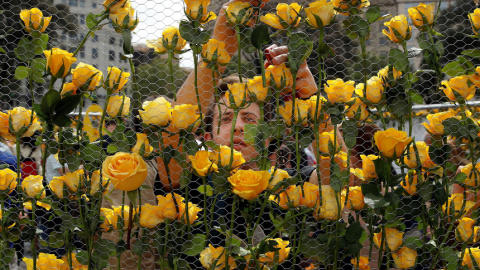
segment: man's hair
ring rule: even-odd
[[[240,83],[240,79],[238,75],[231,75],[222,79],[217,87],[218,89],[219,99],[223,98],[228,91],[228,84]],[[205,128],[206,133],[212,133],[215,108],[218,104],[213,100],[212,100],[207,110],[206,114],[204,118]],[[275,109],[273,105],[272,99],[264,104],[264,121],[267,122],[273,119],[275,114]],[[242,78],[244,82],[248,79]]]

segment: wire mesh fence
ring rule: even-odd
[[[0,268],[5,269],[401,269],[480,269],[478,206],[480,121],[476,88],[480,86],[479,46],[480,10],[472,0],[421,2],[401,0],[370,2],[366,0],[271,1],[159,0],[33,0],[0,2],[0,151]]]

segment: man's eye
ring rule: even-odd
[[[249,122],[255,122],[256,124],[257,120],[255,119],[250,117],[246,117],[246,121]]]

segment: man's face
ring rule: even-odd
[[[235,124],[233,140],[233,145],[231,145],[230,140],[234,116],[234,110],[228,108],[224,105],[220,105],[221,115],[219,114],[218,105],[215,106],[213,115],[212,132],[205,134],[205,140],[211,140],[217,144],[232,147],[236,150],[242,153],[243,156],[247,162],[258,155],[253,145],[249,145],[245,142],[244,133],[245,124],[258,124],[260,117],[260,109],[257,103],[251,103],[248,107],[241,110],[239,112],[237,120]]]

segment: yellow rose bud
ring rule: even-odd
[[[412,31],[410,25],[409,27],[408,22],[406,16],[402,14],[403,15],[400,15],[396,16],[389,21],[384,23],[384,25],[388,27],[390,31],[384,30],[386,29],[382,30],[383,34],[387,36],[392,42],[400,44],[410,39],[412,35]]]
[[[104,6],[105,10],[105,11],[109,11],[110,13],[114,13],[118,12],[119,9],[124,8],[130,5],[130,1],[128,0],[105,0],[102,5]]]
[[[355,258],[351,259],[351,262],[355,270],[371,270],[371,268],[369,265],[369,258],[366,256],[359,256],[359,260],[357,262],[357,258]]]
[[[181,37],[178,28],[173,26],[168,26],[163,30],[162,34],[162,38],[158,38],[157,40],[147,40],[146,45],[149,47],[154,49],[156,53],[163,54],[169,52],[173,52],[178,54],[181,53],[183,49],[187,44],[186,40]]]
[[[306,181],[303,185],[303,192],[301,186],[297,186],[298,192],[298,196],[300,197],[299,206],[303,206],[305,207],[312,208],[316,206],[318,204],[319,200],[319,189],[318,185],[312,184]]]
[[[22,187],[27,196],[38,199],[44,199],[46,195],[45,188],[43,185],[43,177],[39,175],[31,175],[23,179],[23,180],[21,184]]]
[[[473,84],[475,84],[476,87],[480,88],[480,66],[477,66],[475,69],[475,73],[471,75],[470,80]]]
[[[389,77],[389,68],[387,65],[386,67],[380,70],[379,71],[377,75],[379,77],[382,79],[382,83],[386,85],[386,86],[390,86],[388,85]],[[392,74],[393,78],[389,78],[395,80],[401,76],[402,74],[402,72],[395,69],[395,67],[393,67],[393,69]]]
[[[220,146],[218,150],[215,150],[215,152],[211,153],[212,160],[219,166],[223,166],[224,167],[229,166],[231,159],[231,148],[227,146]],[[243,156],[239,151],[233,150],[233,160],[231,165],[231,169],[235,171],[242,165],[246,162]]]
[[[190,20],[198,22],[202,24],[206,23],[217,18],[216,14],[213,12],[208,12],[207,8],[210,4],[210,0],[184,0],[186,7],[185,13]]]
[[[152,101],[145,101],[142,106],[143,110],[139,110],[140,117],[141,117],[144,123],[149,125],[166,126],[170,120],[171,114],[171,103],[167,101],[164,97],[159,97]]]
[[[464,197],[462,193],[458,193],[456,194],[452,194],[448,199],[447,203],[442,206],[442,208],[443,212],[447,215],[451,215],[451,216],[455,215],[456,218],[460,216],[461,218],[475,206],[474,202],[468,200],[464,201]],[[459,212],[462,210],[463,205],[465,205],[463,212]]]
[[[478,232],[478,230],[480,227],[476,226],[474,227],[476,221],[470,218],[464,217],[460,219],[458,225],[456,229],[456,237],[458,241],[463,242],[477,242],[479,237]]]
[[[477,265],[480,265],[480,248],[467,248],[465,251],[465,253],[462,259],[462,266],[468,266],[469,269],[475,269],[474,264],[472,260],[472,256],[475,261]]]
[[[102,181],[100,181],[100,170],[95,170],[91,176],[90,183],[90,191],[89,193],[95,197],[96,193],[100,191],[100,188],[104,189],[103,190],[102,194],[104,195],[109,193],[113,188],[113,186],[109,179],[102,177]]]
[[[68,264],[67,264],[62,260],[57,258],[54,254],[41,253],[40,252],[36,261],[37,269],[44,270],[49,269],[64,270],[68,270],[69,268]],[[32,270],[30,269],[34,269],[33,264],[33,259],[31,258],[24,257],[22,260],[26,263],[27,269]]]
[[[335,14],[333,2],[328,2],[325,0],[320,0],[310,3],[308,7],[304,9],[306,13],[307,17],[307,22],[311,27],[316,28],[322,28],[328,25],[332,21]]]
[[[118,8],[116,12],[114,13],[110,13],[109,17],[111,18],[112,24],[114,28],[117,33],[121,33],[124,31],[133,31],[136,27],[137,26],[139,21],[135,14],[135,10],[129,4],[127,5],[126,6],[122,8]]]
[[[475,95],[476,89],[475,84],[470,82],[470,76],[465,75],[461,75],[450,79],[446,81],[442,81],[442,86],[443,91],[449,100],[456,101],[458,97],[468,100],[472,99]]]
[[[6,191],[7,193],[11,193],[16,187],[18,183],[17,182],[17,174],[13,171],[12,170],[7,168],[7,169],[0,170],[0,191]]]
[[[276,263],[276,264],[280,264],[288,257],[290,252],[289,241],[285,241],[280,238],[276,238],[272,239],[270,238],[265,240],[266,241],[276,241],[277,243],[274,247],[279,250],[272,252],[268,252],[264,254],[260,255],[259,262],[263,264],[272,265]]]
[[[433,114],[428,114],[426,118],[430,122],[428,123],[424,122],[422,124],[429,133],[433,135],[443,135],[444,133],[444,127],[442,123],[443,121],[456,115],[454,113],[450,111],[445,111],[447,112],[441,112]]]
[[[164,196],[160,195],[157,196],[158,205],[160,206],[160,210],[159,213],[163,219],[175,220],[181,217],[179,214],[175,205],[177,205],[179,209],[179,211],[181,206],[183,210],[184,208],[184,198],[179,195],[175,193],[173,197],[171,193],[169,193]]]
[[[308,118],[310,107],[309,101],[307,100],[296,99],[295,101],[294,118],[292,122],[292,112],[293,100],[286,101],[284,105],[279,108],[279,112],[288,126],[295,124],[301,125],[305,127],[308,125]]]
[[[84,172],[83,168],[73,172],[69,172],[59,177],[63,178],[63,182],[65,183],[67,188],[73,193],[77,192],[79,187],[82,185],[82,181]]]
[[[364,208],[365,204],[364,200],[364,196],[362,190],[360,186],[355,186],[353,187],[349,187],[348,197],[347,204],[347,208],[349,208],[358,211]]]
[[[57,176],[59,177],[53,177],[53,178],[48,185],[50,190],[60,199],[63,199],[64,197],[64,186],[66,191],[65,182],[65,177],[61,176]]]
[[[356,88],[355,87],[355,92],[358,96],[363,97],[364,97],[368,100],[373,104],[378,104],[382,99],[382,97],[384,89],[383,82],[381,78],[377,76],[373,76],[367,81],[367,85],[366,90],[363,83],[358,84]],[[388,77],[388,73],[387,71],[387,75]]]
[[[9,131],[13,134],[20,132],[22,137],[31,137],[35,132],[41,128],[40,120],[39,121],[35,112],[34,111],[32,117],[32,109],[27,109],[23,107],[16,107],[9,111],[8,110],[9,126],[14,129]]]
[[[125,86],[128,81],[128,77],[130,77],[130,73],[126,72],[124,72],[120,69],[116,67],[108,67],[108,74],[105,82],[104,87],[105,88],[112,91],[113,93],[117,93],[122,90],[123,90]]]
[[[286,210],[290,208],[291,207],[295,208],[299,206],[300,200],[300,193],[301,191],[299,186],[297,187],[294,185],[289,185],[284,191],[280,193],[276,196],[274,195],[270,195],[269,200],[272,201],[276,202],[280,208]]]
[[[248,93],[252,100],[255,101],[260,101],[264,102],[267,98],[268,92],[268,87],[263,87],[263,81],[262,76],[255,76],[254,78],[248,81],[247,86]]]
[[[370,2],[367,0],[332,0],[333,3],[337,12],[343,15],[348,16],[350,15],[350,13],[356,14],[358,12],[352,12],[352,11],[361,9],[361,8],[370,6]]]
[[[155,227],[159,224],[164,222],[164,218],[160,215],[161,206],[148,204],[146,204],[141,207],[141,210],[139,220],[139,225],[142,227],[151,229]]]
[[[468,15],[470,22],[472,26],[473,32],[478,35],[478,34],[480,27],[480,8],[476,8],[473,13],[469,13]]]
[[[147,167],[146,163],[140,155],[133,153],[132,154],[128,153],[119,152],[112,156],[108,156],[104,161],[102,165],[102,172],[103,176],[110,179],[115,188],[124,191],[130,191],[135,190],[141,186],[145,180],[147,176]]]
[[[232,26],[241,25],[245,25],[249,23],[253,15],[253,7],[250,3],[246,2],[238,1],[239,2],[234,2],[229,4],[225,12],[225,15],[229,24]]]
[[[193,224],[197,219],[198,218],[198,214],[202,209],[203,208],[199,208],[198,205],[188,202],[188,220],[189,224]],[[179,205],[179,219],[181,219],[186,225],[187,223],[187,219],[186,212],[187,214],[186,208],[186,204],[184,203],[180,204]]]
[[[214,66],[218,65],[222,66],[226,66],[230,61],[231,57],[225,48],[225,43],[215,39],[211,39],[202,46],[202,50],[201,55],[205,66],[212,68],[207,64],[210,64]],[[240,1],[235,3],[241,3]]]
[[[467,179],[462,183],[465,185],[471,187],[476,187],[480,185],[480,163],[475,164],[475,169],[476,170],[472,171],[473,167],[472,163],[469,163],[461,168],[461,172],[467,175]]]
[[[153,148],[150,144],[148,140],[147,135],[143,133],[136,133],[137,141],[135,145],[131,150],[132,153],[135,153],[140,155],[141,149],[143,146],[144,148],[142,157],[147,157],[153,152]]]
[[[315,112],[317,109],[317,121],[321,122],[319,121],[326,120],[322,118],[322,113],[321,108],[322,110],[322,105],[326,103],[327,101],[324,97],[320,96],[320,100],[318,102],[318,111],[317,108],[317,95],[313,95],[308,99],[310,107],[310,114],[309,114],[312,119],[312,121],[315,117]],[[321,129],[320,129],[318,130],[323,130]]]
[[[37,8],[33,8],[29,10],[25,9],[20,12],[20,17],[23,22],[24,22],[25,26],[25,30],[30,33],[34,31],[38,31],[42,33],[44,32],[50,23],[52,17],[44,17],[42,11],[41,11]]]
[[[228,178],[228,180],[232,186],[232,191],[240,197],[247,200],[251,200],[254,199],[268,187],[271,174],[267,171],[240,170]]]
[[[105,232],[109,230],[110,227],[113,227],[112,222],[114,213],[112,209],[106,208],[101,208],[100,211],[100,217],[103,218],[103,222],[104,221],[100,226]]]
[[[351,98],[355,89],[354,85],[354,81],[349,81],[345,82],[341,79],[337,79],[335,80],[327,80],[327,84],[325,84],[325,91],[327,94],[328,99],[330,103],[344,103],[350,101]]]
[[[314,141],[314,147],[318,148],[321,153],[329,155],[330,151],[329,143],[332,147],[335,146],[335,137],[334,130],[332,130],[328,132],[322,132],[319,136],[319,142]],[[338,142],[336,146],[337,148],[339,147]],[[335,150],[334,148],[334,152],[337,152],[336,148]]]
[[[200,253],[200,257],[199,259],[202,265],[206,269],[221,270],[225,269],[226,263],[225,265],[225,260],[226,256],[224,247],[213,247],[210,243],[209,246]],[[236,263],[233,257],[229,255],[228,261],[229,269],[236,269],[237,267]],[[213,269],[212,267],[215,263],[215,267]]]
[[[267,82],[269,85],[275,87],[281,91],[286,92],[285,90],[290,90],[293,84],[293,76],[291,72],[290,68],[287,67],[285,63],[283,63],[279,65],[271,65],[267,68],[265,73]]]
[[[394,252],[399,248],[402,243],[403,239],[404,232],[401,232],[394,228],[386,228],[384,229],[385,231],[386,241],[384,241],[384,247],[382,248],[388,247],[389,251]],[[374,235],[373,239],[375,244],[380,248],[383,236],[383,232],[381,231],[378,233],[374,233]]]
[[[73,57],[73,53],[69,53],[68,51],[62,50],[58,48],[53,48],[50,50],[45,50],[44,53],[46,57],[46,62],[47,72],[56,78],[62,78],[66,77],[70,70],[72,64],[77,61],[77,58]]]
[[[416,262],[417,255],[417,251],[416,251],[405,246],[399,250],[395,253],[391,253],[394,260],[396,266],[401,269],[408,269],[414,267],[414,266]]]
[[[9,118],[8,114],[0,111],[0,134],[4,139],[8,139],[4,137],[6,136],[4,135],[10,134],[9,125]]]
[[[435,5],[434,3],[428,4],[421,3],[416,7],[414,7],[408,8],[408,12],[409,16],[412,21],[412,22],[418,29],[422,30],[426,30],[425,26],[432,26],[434,22],[434,18],[435,14],[434,13]]]
[[[380,157],[376,155],[371,155],[365,156],[367,155],[361,155],[362,163],[362,167],[363,175],[364,175],[366,179],[373,179],[378,177],[376,172],[374,162],[372,162]]]
[[[194,156],[190,155],[188,156],[194,170],[199,176],[206,176],[212,173],[213,172],[217,172],[218,170],[218,166],[210,160],[211,155],[209,151],[205,150],[201,150],[197,152],[196,152]]]
[[[124,223],[123,230],[127,230],[129,225],[129,215],[131,210],[133,212],[131,216],[135,215],[135,209],[130,209],[130,207],[126,205],[120,206],[112,206],[113,214],[111,221],[111,224],[115,230],[119,230],[122,229],[118,227],[120,219],[122,216]]]
[[[414,144],[410,145],[409,149],[406,156],[404,158],[404,163],[411,168],[416,168],[417,166],[421,166],[425,168],[431,168],[435,167],[435,163],[430,159],[429,154],[429,147],[425,142],[421,141],[417,142],[414,143],[417,149],[420,160],[420,164],[418,164],[416,153],[414,149]]]
[[[350,106],[346,106],[346,116],[352,119],[356,119],[358,121],[363,121],[368,117],[370,113],[367,110],[367,106],[359,97],[355,97],[351,99],[355,101],[355,103],[354,104]]]
[[[67,83],[63,85],[62,90],[60,94],[62,98],[67,97],[65,96],[75,95],[79,94],[78,88],[72,83]]]
[[[194,125],[195,127],[200,124],[199,122],[198,105],[183,104],[181,105],[176,105],[172,110],[171,120],[170,127],[173,132],[177,132],[180,130],[187,130],[190,126]]]
[[[285,181],[290,178],[290,176],[287,171],[280,169],[277,168],[275,171],[273,166],[271,169],[272,173],[274,171],[274,173],[272,179],[269,184],[268,187],[269,190],[273,190],[275,186],[279,183],[283,181]]]
[[[415,173],[413,176],[409,174],[407,174],[404,180],[400,182],[401,186],[403,187],[405,191],[412,196],[417,195],[417,193],[418,187],[417,189],[418,181],[418,177]]]
[[[228,90],[225,95],[226,103],[228,107],[233,108],[240,108],[245,106],[246,102],[246,85],[243,83],[236,83],[232,84],[228,84]],[[234,102],[232,105],[232,101]]]
[[[301,19],[300,14],[301,9],[302,11],[302,6],[297,3],[288,4],[284,3],[279,3],[276,8],[276,15],[269,13],[264,16],[259,17],[261,21],[272,27],[280,30],[285,29],[291,27],[297,27],[299,24]]]
[[[72,70],[72,81],[75,86],[76,87],[85,91],[92,91],[102,84],[101,83],[103,77],[103,73],[91,65],[83,63],[79,63],[76,68]]]
[[[318,204],[314,211],[314,218],[318,220],[320,219],[335,220],[339,218],[339,212],[342,213],[345,200],[345,192],[340,192],[336,193],[330,185],[321,185],[321,200],[322,200],[321,204],[322,205]],[[340,212],[339,210],[340,207]]]
[[[374,136],[374,141],[376,146],[382,155],[387,158],[391,159],[395,159],[402,155],[405,150],[406,146],[411,142],[412,138],[408,136],[406,132],[397,130],[393,128],[390,128],[385,131],[377,131]]]
[[[107,107],[107,113],[110,117],[114,118],[118,116],[125,116],[129,114],[130,108],[130,98],[125,96],[111,96],[109,99]]]

